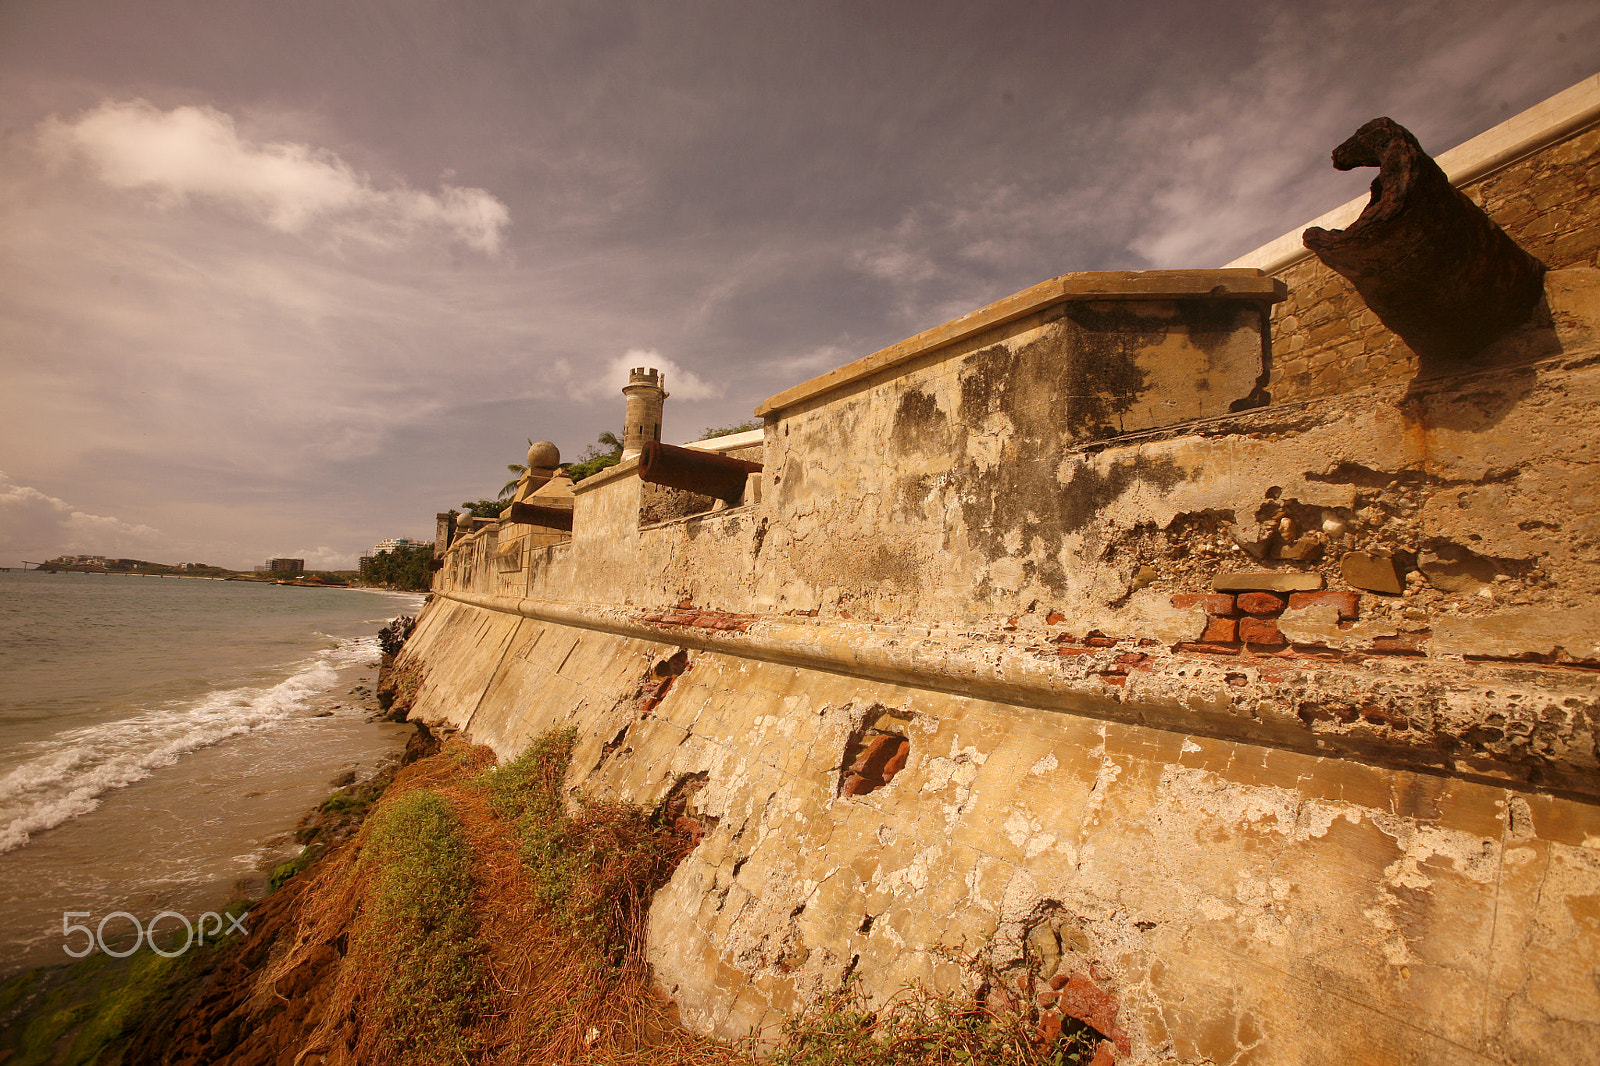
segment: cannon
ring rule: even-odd
[[[509,508],[509,520],[514,523],[536,525],[571,532],[573,524],[573,511],[569,508],[559,508],[531,502],[513,502]]]
[[[1523,249],[1463,193],[1458,190],[1410,132],[1389,118],[1377,118],[1367,123],[1333,151],[1333,164],[1339,171],[1373,165],[1380,169],[1371,186],[1371,199],[1355,222],[1344,230],[1306,229],[1302,242],[1325,264],[1351,282],[1370,309],[1419,356],[1423,367],[1431,371],[1470,358],[1509,331],[1527,322],[1542,299],[1545,266]]]
[[[709,496],[734,504],[742,498],[748,474],[762,472],[762,463],[736,459],[715,453],[649,441],[644,444],[639,461],[639,476],[643,481]]]

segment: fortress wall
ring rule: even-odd
[[[975,951],[1006,977],[1071,975],[1123,1042],[1118,1062],[1600,1063],[1600,516],[1593,473],[1600,447],[1600,270],[1552,270],[1543,312],[1456,376],[1339,388],[1262,405],[1271,281],[1248,271],[1062,276],[789,390],[765,402],[760,496],[738,507],[641,525],[647,493],[631,460],[578,485],[571,538],[537,545],[511,523],[460,538],[401,661],[421,677],[412,717],[458,729],[509,757],[547,728],[578,728],[571,783],[587,794],[648,804],[683,795],[706,834],[651,907],[650,952],[659,979],[695,1027],[741,1036],[854,974],[879,997],[918,979],[945,990],[978,980]]]
[[[1115,1001],[1129,1061],[1452,1063],[1594,1061],[1600,994],[1586,976],[1600,950],[1600,807],[1544,795],[854,677],[683,647],[684,669],[663,692],[650,686],[652,665],[679,653],[681,645],[544,622],[441,598],[430,606],[406,654],[429,665],[415,715],[466,729],[508,756],[542,730],[573,724],[580,732],[571,783],[586,793],[654,805],[682,782],[703,779],[688,808],[707,833],[652,906],[649,944],[658,979],[693,1026],[733,1037],[770,1024],[853,971],[869,994],[885,995],[916,979],[950,991],[971,980],[970,959],[982,946],[1001,973],[1084,974]],[[875,725],[908,737],[906,767],[879,791],[840,795],[852,740]]]
[[[733,1037],[775,1022],[852,972],[879,997],[917,980],[948,990],[977,981],[976,952],[1002,974],[1076,975],[1111,1004],[1129,1062],[1594,1062],[1600,1042],[1600,994],[1590,976],[1600,952],[1600,707],[1595,680],[1597,514],[1586,472],[1600,446],[1600,274],[1569,270],[1550,275],[1551,322],[1506,339],[1498,368],[1421,385],[1190,418],[1050,448],[1029,439],[1030,412],[977,404],[979,376],[1030,385],[1040,372],[1017,354],[1068,335],[1069,317],[1025,316],[944,352],[924,353],[768,418],[769,480],[760,503],[640,528],[637,469],[619,467],[579,492],[572,540],[530,550],[516,595],[480,581],[497,534],[480,530],[453,547],[440,585],[404,655],[423,675],[411,716],[461,730],[510,757],[547,728],[578,728],[572,784],[587,794],[653,805],[685,787],[705,836],[652,906],[649,948],[658,979],[693,1026]],[[1024,520],[1063,498],[1081,508],[1082,524],[1058,547],[1071,579],[1030,604],[982,590],[996,556],[908,572],[905,598],[881,593],[865,547],[926,540],[939,518],[972,539],[961,510],[978,492],[1025,501]],[[1216,576],[1253,568],[1318,577],[1337,596],[1358,596],[1355,620],[1317,601],[1271,614],[1283,645],[1217,640]],[[1429,566],[1391,597],[1349,587],[1340,560],[1349,546],[1414,553]],[[880,789],[851,795],[849,771],[871,738],[905,737],[905,767]],[[920,528],[895,480],[933,476],[952,493]],[[994,444],[910,430],[960,424],[964,403]],[[1067,425],[1067,409],[1037,385],[1014,394]],[[1315,533],[1323,554],[1293,559],[1306,533],[1282,536],[1280,513]],[[1039,457],[1053,487],[1019,493],[1017,480]],[[837,594],[807,586],[820,567],[840,575]],[[1039,550],[1003,532],[1002,550]]]
[[[1463,191],[1530,253],[1552,268],[1600,267],[1600,96],[1600,79],[1597,75],[1438,158],[1440,164]],[[1366,308],[1351,284],[1302,249],[1298,230],[1228,265],[1263,268],[1287,283],[1291,296],[1273,311],[1274,365],[1270,387],[1274,402],[1292,402],[1409,380],[1417,369],[1416,356]],[[1366,203],[1362,197],[1316,222],[1326,227],[1347,225]]]
[[[438,590],[542,620],[646,638],[681,632],[740,635],[738,655],[1291,749],[1599,798],[1595,672],[1600,655],[1600,537],[1590,471],[1600,438],[1590,414],[1600,403],[1600,271],[1555,271],[1548,280],[1553,319],[1505,339],[1501,367],[1412,387],[1227,413],[1095,439],[1098,423],[1073,440],[1067,393],[1087,396],[1058,345],[1082,343],[1070,314],[1031,313],[769,415],[767,485],[760,503],[640,528],[638,469],[627,462],[583,483],[570,542],[528,550],[523,572],[492,572],[494,527],[470,535],[449,553]],[[1133,362],[1172,356],[1173,301],[1146,300],[1136,317],[1162,326],[1113,334]],[[1260,319],[1222,337],[1211,351],[1242,352]],[[1260,354],[1236,365],[1233,395],[1247,394]],[[1227,320],[1253,316],[1248,304],[1233,303]]]

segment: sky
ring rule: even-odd
[[[620,431],[627,368],[654,365],[667,373],[666,441],[746,420],[765,397],[1032,284],[1069,271],[1217,267],[1363,192],[1371,174],[1333,172],[1327,153],[1367,119],[1388,114],[1437,154],[1600,70],[1600,7],[1591,0],[1372,2],[785,1],[303,0],[0,0],[0,567],[80,553],[247,568],[277,555],[342,569],[383,537],[432,535],[434,513],[497,492],[532,440],[551,439],[571,461],[605,430]]]

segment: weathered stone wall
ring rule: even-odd
[[[1271,283],[1246,271],[1063,276],[780,394],[764,403],[761,491],[741,506],[641,525],[648,494],[631,459],[576,486],[572,536],[542,544],[494,527],[459,538],[404,655],[423,676],[412,715],[466,732],[510,756],[547,728],[578,727],[572,784],[590,793],[652,805],[690,789],[704,837],[651,907],[650,950],[658,978],[694,1026],[742,1036],[855,974],[873,996],[922,980],[947,991],[976,980],[975,952],[1008,976],[1062,977],[1109,1009],[1119,1062],[1600,1063],[1600,508],[1593,474],[1600,446],[1600,270],[1552,270],[1541,314],[1455,375],[1416,382],[1408,370],[1347,359],[1296,399],[1266,395],[1264,327]],[[1299,303],[1335,350],[1367,329],[1332,292],[1333,311]],[[1552,151],[1522,162],[1532,201],[1578,164]],[[1550,249],[1588,245],[1552,230]]]
[[[1348,282],[1312,257],[1275,272],[1289,287],[1290,297],[1275,309],[1273,319],[1274,366],[1269,388],[1274,402],[1287,403],[1409,380],[1417,370],[1416,355],[1380,323]],[[1600,127],[1590,127],[1549,145],[1500,170],[1463,185],[1463,191],[1529,252],[1551,268],[1600,267]]]
[[[1053,712],[749,658],[730,631],[726,651],[697,650],[664,630],[651,640],[439,599],[428,609],[406,654],[427,666],[416,713],[513,754],[544,729],[578,727],[571,783],[589,793],[654,805],[686,781],[703,781],[689,810],[706,834],[652,906],[649,941],[658,980],[693,1026],[734,1037],[770,1025],[853,972],[869,994],[886,995],[913,980],[950,992],[972,981],[971,958],[980,951],[1005,974],[1076,975],[1115,1000],[1121,1062],[1596,1062],[1600,996],[1590,974],[1600,953],[1600,806],[1078,714]],[[907,739],[904,767],[882,788],[847,795],[846,769],[863,733],[875,728]]]

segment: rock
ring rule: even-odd
[[[329,785],[335,788],[341,788],[354,783],[357,775],[355,769],[347,769],[330,780]]]
[[[1364,552],[1349,552],[1341,558],[1341,575],[1344,581],[1354,587],[1369,591],[1395,595],[1403,593],[1405,585],[1399,566],[1393,559]]]
[[[1446,545],[1435,551],[1419,552],[1417,566],[1430,585],[1445,592],[1470,593],[1485,585],[1493,583],[1497,571],[1489,560],[1454,545]]]
[[[1244,591],[1257,590],[1275,592],[1317,591],[1323,588],[1323,576],[1319,573],[1308,573],[1265,571],[1249,571],[1216,575],[1212,586],[1218,591]]]
[[[311,717],[320,718],[333,716],[334,712],[330,710],[325,710],[311,715]]]

